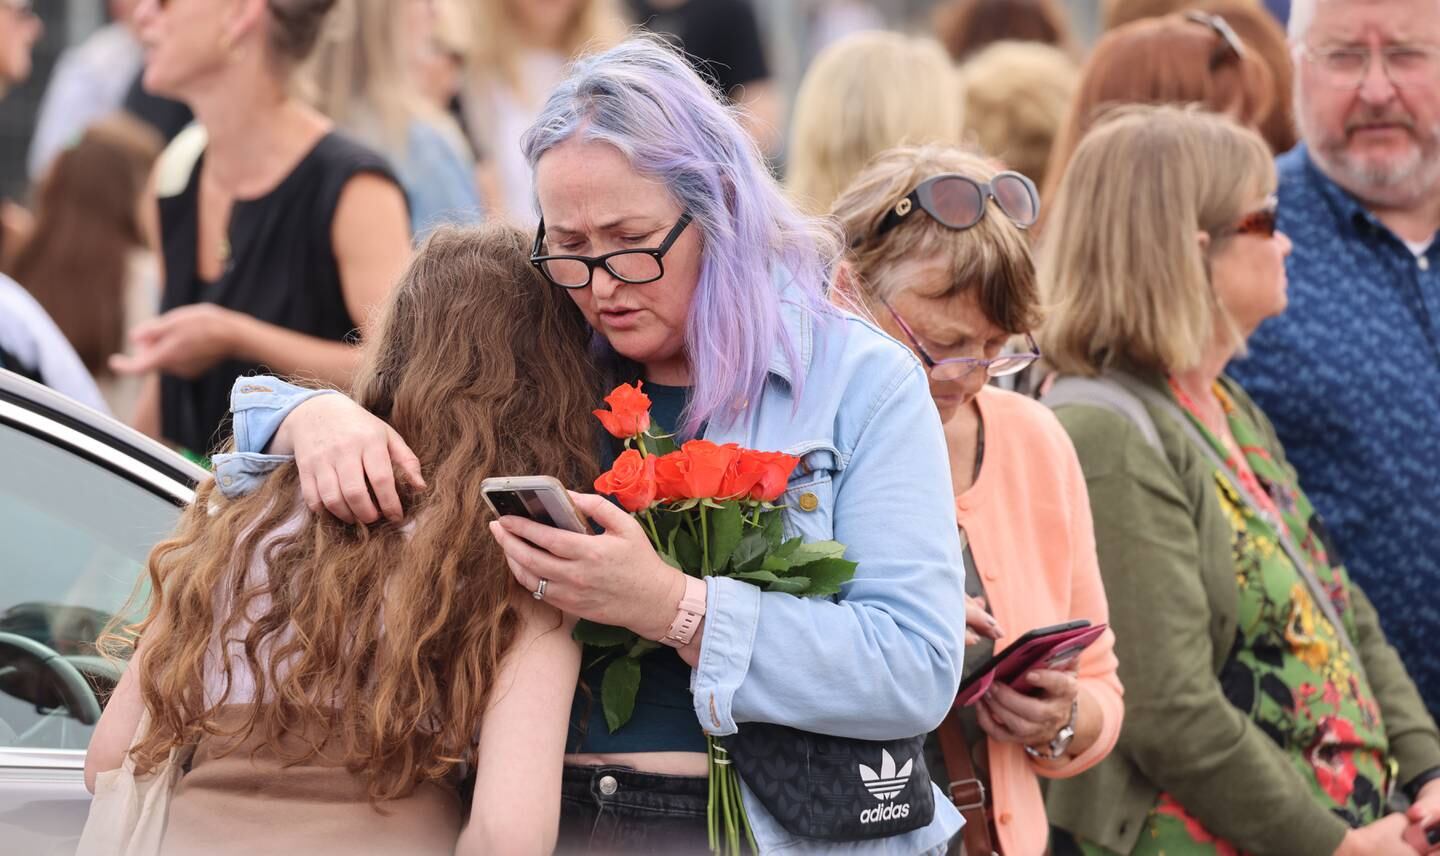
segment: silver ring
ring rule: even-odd
[[[543,600],[546,594],[549,580],[542,578],[539,581],[537,589],[532,593],[532,597],[537,600]]]

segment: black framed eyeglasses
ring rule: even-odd
[[[659,280],[664,274],[663,258],[693,219],[690,214],[683,213],[658,247],[619,250],[598,256],[541,254],[544,247],[545,227],[543,218],[538,227],[530,261],[551,284],[566,289],[583,289],[591,284],[594,268],[603,267],[618,280],[632,284],[645,284]]]
[[[1232,58],[1238,63],[1245,57],[1245,49],[1241,40],[1229,23],[1220,15],[1193,10],[1185,13],[1186,20],[1208,27],[1221,41],[1212,52],[1209,62],[1209,69],[1213,70]]]
[[[988,200],[994,199],[1003,214],[1022,229],[1035,224],[1039,213],[1039,197],[1034,182],[1018,172],[1004,171],[995,175],[990,181],[982,183],[966,176],[951,173],[934,176],[923,181],[889,210],[874,232],[874,237],[878,238],[902,223],[918,208],[946,227],[956,230],[971,229],[985,217]]]
[[[914,347],[931,378],[937,381],[946,382],[961,380],[973,373],[976,369],[983,368],[989,378],[1003,377],[1016,374],[1036,362],[1041,356],[1037,343],[1032,334],[1026,333],[1026,341],[1030,352],[1003,354],[992,359],[974,358],[953,358],[937,360],[929,354],[909,325],[887,302],[882,302]]]

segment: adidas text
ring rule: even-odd
[[[910,807],[909,803],[898,804],[888,803],[884,803],[862,811],[860,815],[860,823],[869,824],[886,821],[902,819],[908,817]]]

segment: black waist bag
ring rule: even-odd
[[[789,833],[810,838],[838,841],[855,841],[899,835],[929,826],[934,814],[934,794],[924,758],[925,735],[889,741],[870,741],[819,735],[775,724],[746,723],[735,734],[720,739],[740,777],[770,813]]]

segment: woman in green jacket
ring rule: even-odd
[[[1287,237],[1274,230],[1276,176],[1263,140],[1223,117],[1170,107],[1126,109],[1089,133],[1069,166],[1047,232],[1039,273],[1051,313],[1041,346],[1061,376],[1049,396],[1077,449],[1090,491],[1101,571],[1107,589],[1128,713],[1117,747],[1107,761],[1074,779],[1052,783],[1047,814],[1087,854],[1411,854],[1402,837],[1412,819],[1384,813],[1391,788],[1405,789],[1416,804],[1412,815],[1440,818],[1440,736],[1362,591],[1348,578],[1263,412],[1222,372],[1260,322],[1285,308]]]

